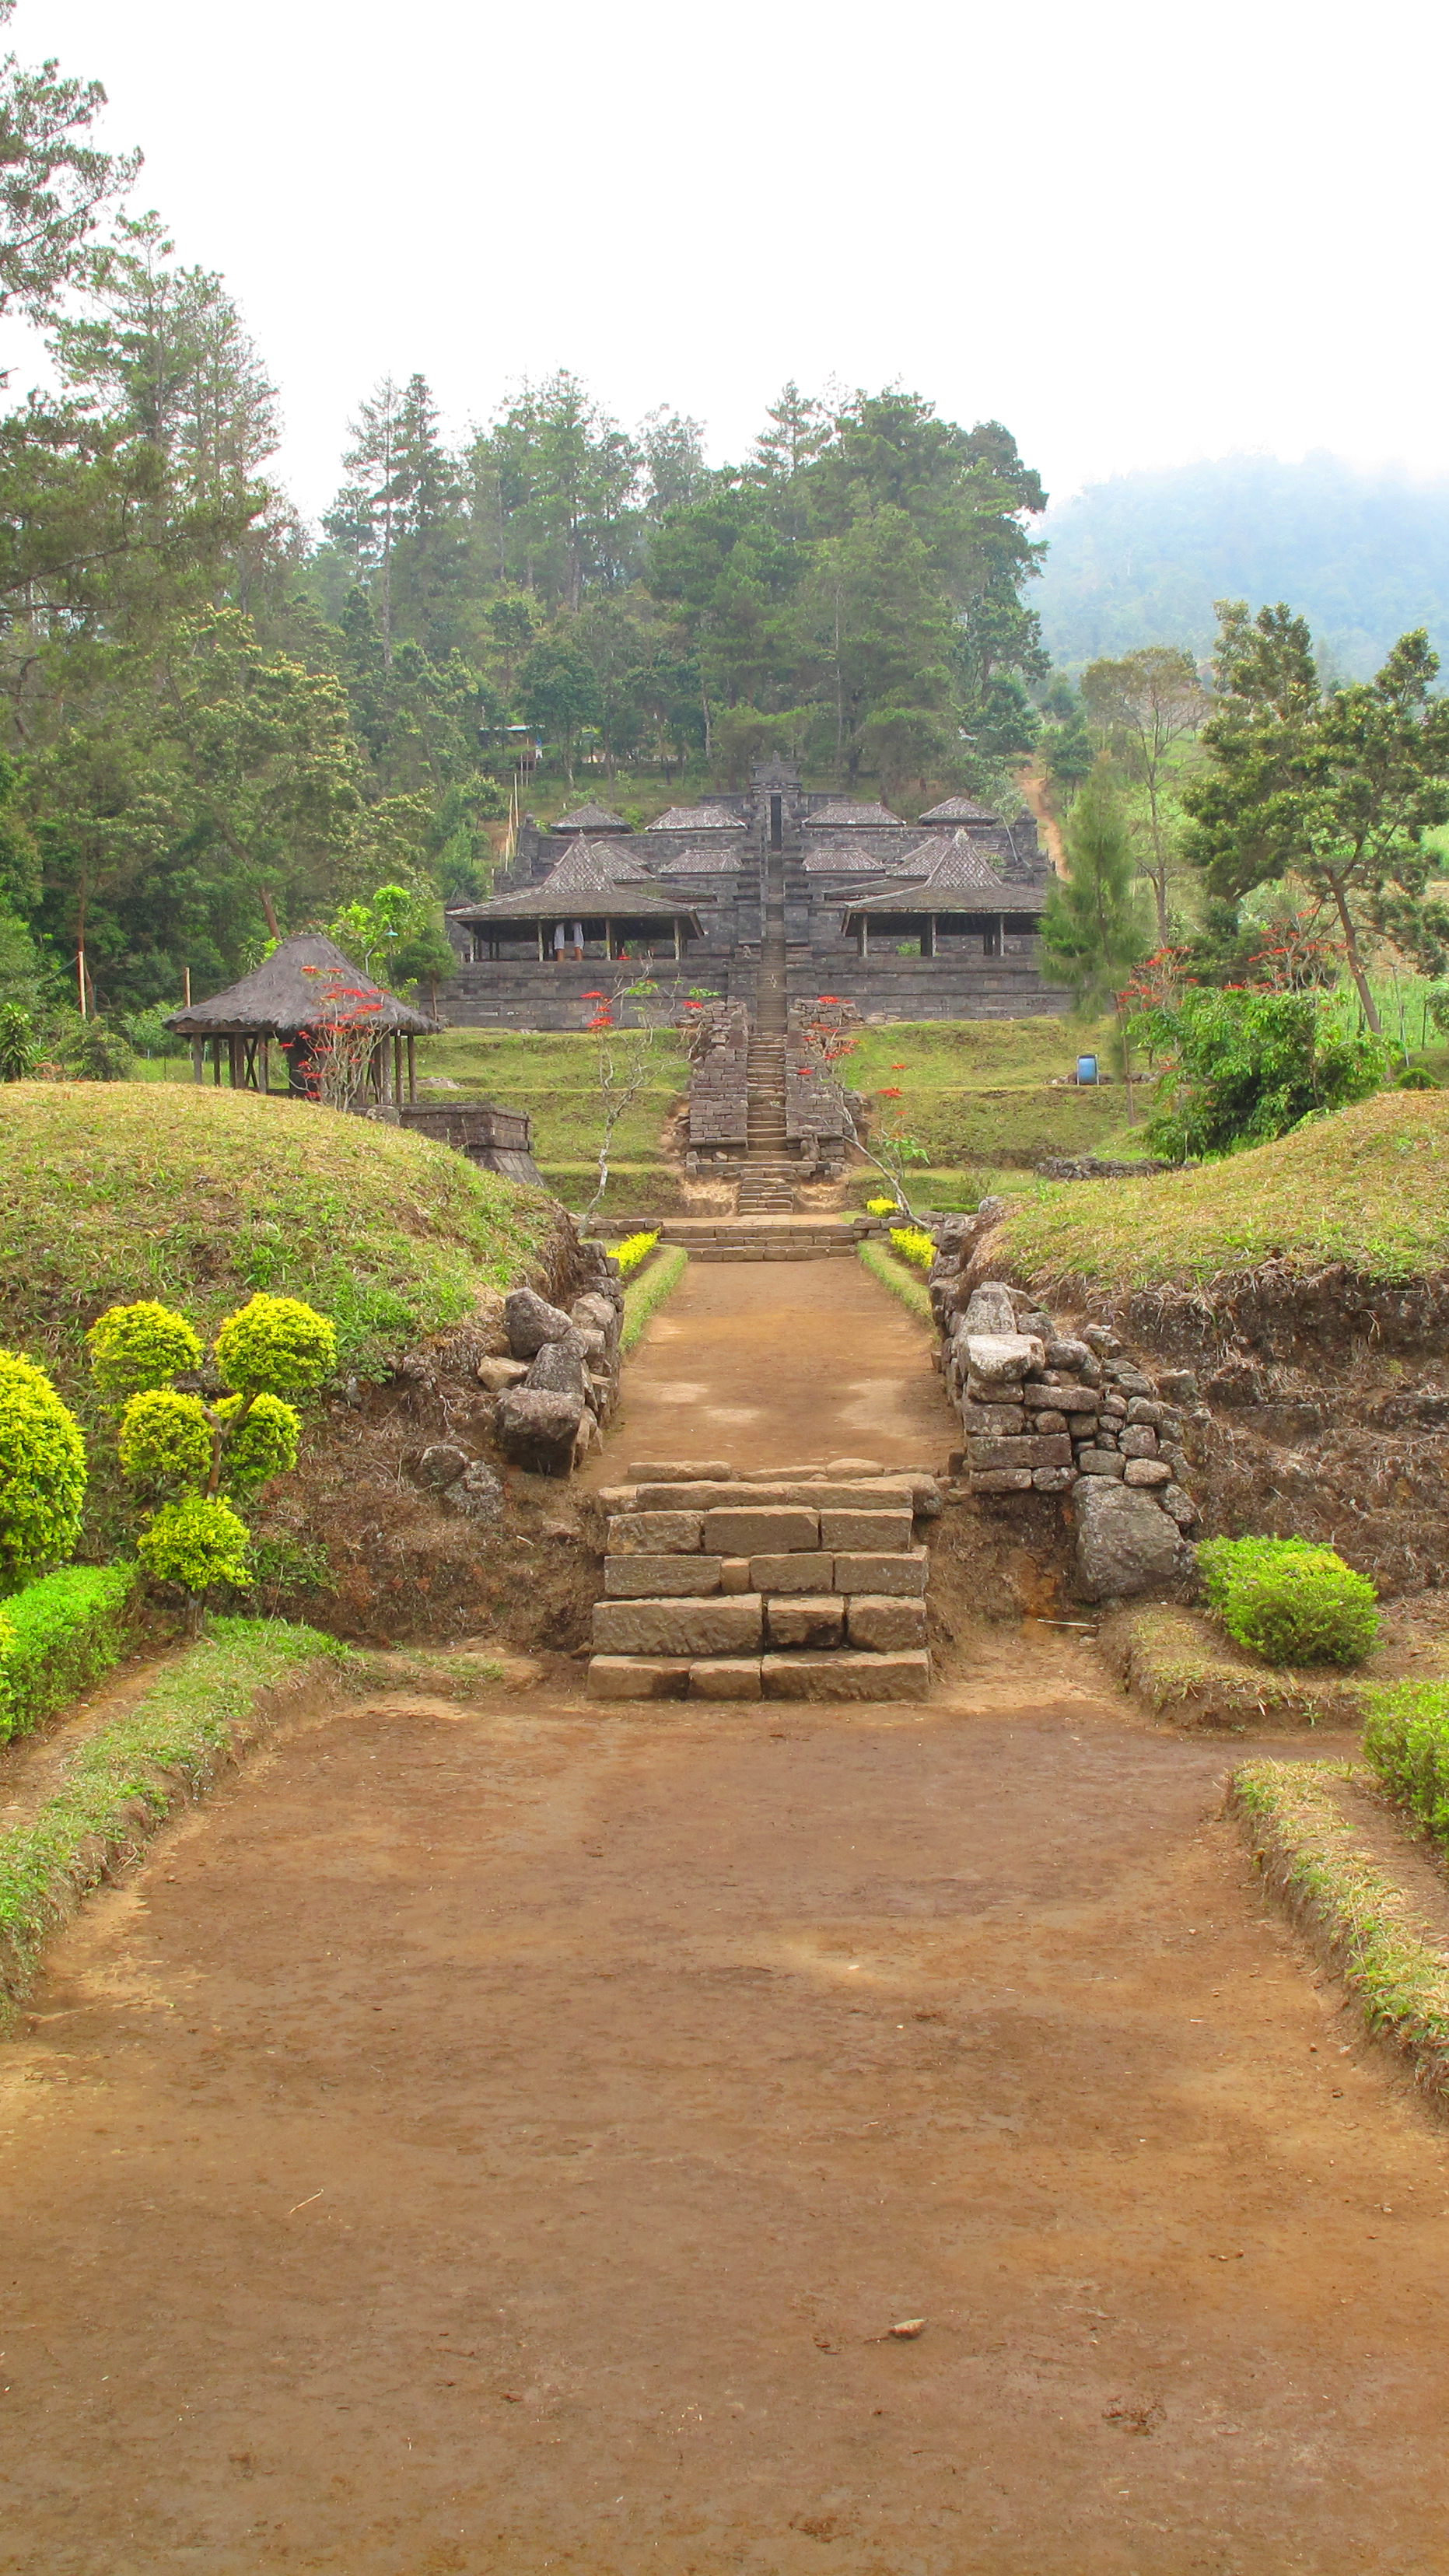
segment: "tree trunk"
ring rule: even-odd
[[[1341,881],[1330,876],[1328,880],[1343,931],[1348,965],[1370,1030],[1376,1036],[1382,1036],[1381,1019],[1368,984],[1359,950],[1356,932]]]

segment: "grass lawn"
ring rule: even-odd
[[[868,1027],[841,1067],[847,1085],[871,1097],[898,1088],[901,1100],[880,1103],[878,1115],[895,1114],[930,1155],[932,1171],[946,1176],[988,1168],[1028,1166],[1052,1155],[1145,1151],[1129,1129],[1127,1095],[1120,1081],[1097,1088],[1053,1087],[1053,1080],[1073,1070],[1078,1053],[1095,1052],[1104,1066],[1108,1059],[1108,1027],[1078,1027],[1057,1017],[1024,1020],[904,1023]],[[930,1204],[950,1204],[937,1194]]]
[[[1025,1274],[1042,1282],[1077,1278],[1112,1292],[1161,1284],[1202,1282],[1277,1257],[1302,1270],[1340,1260],[1374,1281],[1405,1281],[1449,1265],[1449,1094],[1388,1092],[1305,1126],[1283,1139],[1210,1164],[1139,1180],[1035,1185],[1033,1197],[1007,1219],[1010,1250]]]
[[[157,1296],[210,1327],[257,1290],[301,1296],[333,1316],[346,1369],[366,1373],[387,1349],[470,1315],[481,1287],[504,1289],[520,1277],[551,1228],[548,1201],[475,1167],[452,1149],[403,1132],[303,1104],[187,1084],[157,1092],[144,1084],[7,1085],[0,1129],[0,1341],[50,1365],[68,1394],[87,1384],[83,1329],[107,1304]]]

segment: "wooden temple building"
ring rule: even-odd
[[[279,1088],[297,1098],[317,1098],[317,1049],[328,1028],[344,1018],[359,1021],[375,1040],[362,1075],[358,1096],[383,1105],[416,1101],[415,1039],[437,1033],[440,1024],[398,999],[360,970],[330,938],[320,933],[304,933],[283,941],[263,963],[224,992],[170,1015],[165,1025],[190,1041],[195,1081],[204,1081],[209,1060],[213,1084],[222,1084],[224,1069],[232,1088],[266,1093],[272,1089],[272,1048],[276,1046],[286,1078]]]

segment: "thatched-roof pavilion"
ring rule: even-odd
[[[357,1089],[379,1100],[415,1099],[414,1040],[437,1032],[440,1024],[393,996],[365,973],[325,934],[307,932],[282,941],[267,960],[224,992],[169,1015],[166,1025],[191,1042],[195,1081],[203,1081],[209,1046],[213,1081],[220,1085],[225,1061],[232,1088],[270,1090],[270,1045],[277,1040],[287,1061],[290,1092],[316,1097],[315,1065],[319,1042],[342,1027],[356,1032],[362,1045]]]

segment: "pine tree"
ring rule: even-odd
[[[1099,1009],[1116,994],[1149,947],[1143,905],[1135,878],[1129,828],[1106,767],[1098,764],[1079,792],[1066,831],[1070,876],[1053,884],[1042,920],[1041,937],[1044,953],[1061,969],[1083,1012]]]

